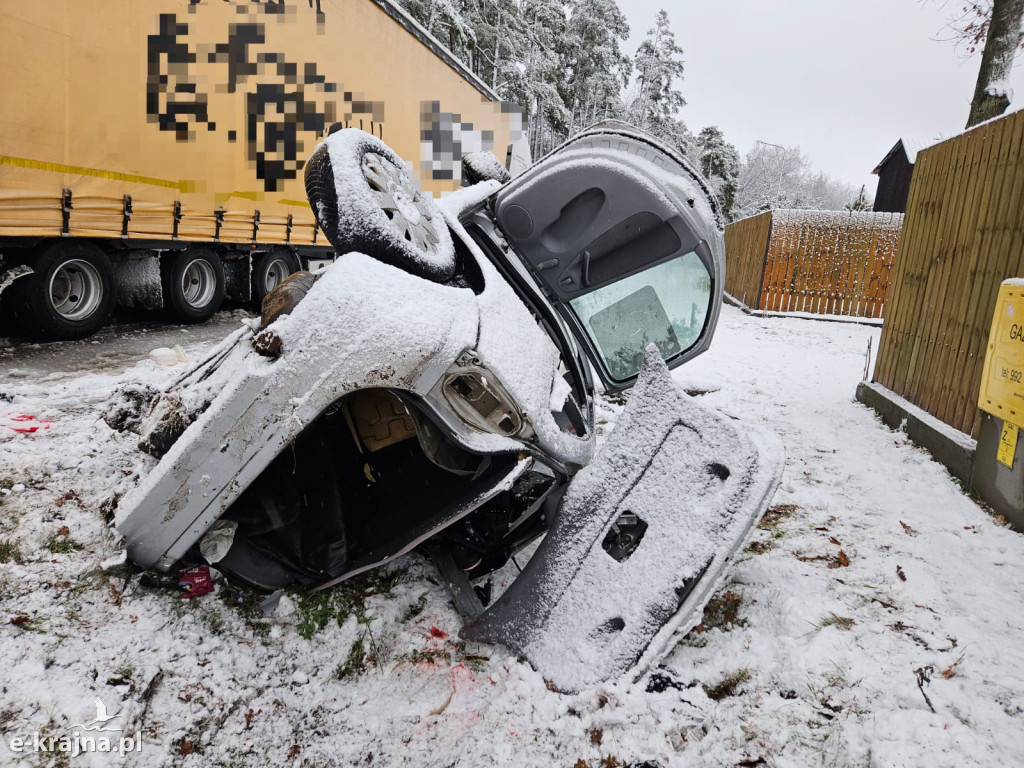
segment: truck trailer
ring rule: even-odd
[[[529,163],[518,107],[501,99],[400,8],[384,0],[103,0],[34,3],[0,0],[0,233],[0,310],[10,331],[53,339],[83,338],[105,325],[115,306],[163,311],[179,322],[200,322],[215,313],[225,298],[252,305],[298,268],[315,269],[334,260],[335,252],[319,230],[303,189],[303,166],[319,140],[342,128],[357,127],[382,139],[408,159],[420,194],[442,195],[459,187],[462,154],[490,150],[512,173]]]

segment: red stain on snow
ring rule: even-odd
[[[38,419],[33,415],[16,413],[18,414],[8,414],[6,419],[8,423],[7,426],[13,431],[18,433],[29,434],[37,432],[39,429],[48,430],[52,422],[52,419]]]
[[[440,638],[442,639],[447,637],[448,633],[441,629],[436,626],[431,626],[430,631],[430,635],[435,638]]]

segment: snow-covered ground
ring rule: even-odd
[[[540,676],[501,648],[459,644],[457,615],[432,565],[413,555],[391,569],[317,597],[288,596],[272,616],[260,614],[252,598],[219,585],[218,592],[189,601],[118,563],[119,544],[107,523],[110,500],[154,462],[102,419],[115,387],[134,382],[158,386],[178,373],[145,360],[121,372],[9,377],[16,360],[0,360],[0,655],[5,667],[0,684],[0,765],[111,765],[119,757],[10,752],[10,739],[36,732],[55,736],[94,718],[98,697],[126,733],[143,732],[142,744],[122,764],[156,766],[618,766],[964,766],[1020,765],[1024,754],[1024,537],[999,525],[963,493],[943,468],[853,400],[869,337],[877,344],[877,328],[797,319],[751,317],[726,306],[712,350],[675,375],[680,384],[708,391],[702,402],[777,431],[787,448],[783,482],[757,537],[695,630],[664,660],[664,667],[635,684],[611,684],[570,696],[549,689]],[[617,408],[605,406],[601,418],[612,421]]]

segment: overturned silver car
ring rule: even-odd
[[[771,497],[781,472],[782,450],[777,438],[701,407],[674,386],[668,371],[708,349],[719,316],[724,272],[722,224],[714,198],[697,172],[652,138],[622,123],[602,123],[575,137],[513,180],[477,157],[465,165],[474,184],[437,204],[416,192],[400,158],[378,139],[356,130],[340,131],[320,144],[306,166],[306,188],[321,227],[341,256],[317,277],[300,272],[267,297],[262,320],[238,330],[161,395],[141,444],[161,461],[121,503],[116,524],[137,564],[164,572],[208,562],[231,579],[268,592],[295,583],[322,589],[420,547],[432,557],[450,583],[466,622],[466,639],[503,643],[521,654],[564,691],[646,669],[693,622]],[[633,389],[612,436],[596,446],[593,372],[608,393]],[[496,600],[472,584],[545,535],[518,579]]]

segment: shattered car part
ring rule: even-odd
[[[403,164],[381,141],[356,130],[339,130],[318,146],[306,166],[306,187],[320,227],[342,255],[318,276],[298,272],[265,297],[261,322],[243,327],[189,369],[159,397],[141,441],[161,461],[121,502],[116,523],[138,565],[163,572],[212,563],[231,580],[268,592],[296,583],[320,590],[420,547],[435,559],[469,618],[465,636],[507,644],[569,691],[644,666],[695,616],[770,498],[782,459],[778,442],[714,414],[679,393],[666,372],[707,350],[718,319],[724,275],[722,224],[716,202],[698,173],[672,151],[632,127],[611,121],[576,136],[510,182],[498,173],[437,203],[418,193]],[[622,420],[596,459],[593,370],[610,393],[639,383]],[[521,578],[486,611],[490,591],[471,585],[547,533]],[[570,633],[583,625],[589,628],[581,641]]]

